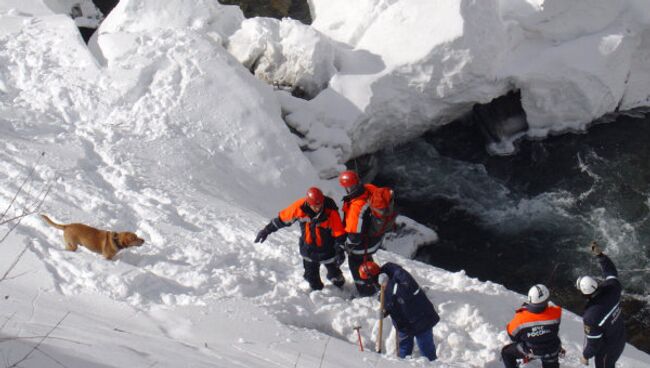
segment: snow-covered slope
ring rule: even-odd
[[[422,358],[403,362],[394,358],[394,332],[386,331],[387,355],[370,353],[377,327],[377,301],[371,298],[350,299],[352,285],[341,291],[329,287],[311,294],[304,290],[296,227],[273,234],[263,245],[251,243],[257,230],[309,186],[319,185],[338,200],[341,194],[334,183],[319,181],[317,171],[299,148],[299,142],[284,125],[279,97],[228,54],[223,44],[242,17],[238,9],[211,2],[168,1],[164,10],[154,1],[122,1],[102,27],[96,43],[102,53],[98,62],[84,45],[69,17],[46,12],[31,15],[29,9],[46,9],[39,0],[27,0],[0,11],[0,209],[9,208],[5,220],[37,207],[38,199],[48,193],[40,210],[59,222],[81,222],[104,229],[133,230],[147,240],[142,248],[123,250],[112,263],[83,249],[73,253],[62,250],[61,233],[32,215],[0,225],[2,256],[0,260],[0,352],[7,367],[21,360],[20,367],[64,366],[69,367],[292,367],[426,366]],[[499,286],[427,266],[388,252],[379,252],[378,260],[401,263],[417,277],[439,311],[443,321],[434,329],[440,359],[435,367],[500,367],[498,352],[507,339],[503,327],[522,297]],[[562,366],[579,368],[577,356],[583,341],[579,317],[566,313],[561,334],[569,355]],[[626,368],[648,366],[650,357],[629,346],[621,363]],[[366,353],[357,352],[355,325],[359,323]],[[420,233],[421,237],[431,240],[434,234]]]

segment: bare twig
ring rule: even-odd
[[[25,217],[34,213],[35,212],[27,212],[23,211],[20,215],[7,219],[1,222],[0,221],[0,225],[3,225],[7,223],[11,222],[15,220],[20,220],[24,217]]]
[[[36,201],[32,205],[36,207],[30,210],[27,206],[24,208],[22,214],[19,215],[12,218],[7,219],[0,222],[0,225],[16,220],[35,213],[40,209],[51,189],[51,185],[47,184],[41,191],[38,195]]]
[[[37,162],[32,168],[29,174],[21,184],[21,185],[10,202],[8,206],[5,210],[0,216],[0,220],[2,220],[13,205],[19,194],[27,183],[31,178],[33,181],[33,175],[37,166],[41,159],[45,154],[45,152],[42,152]],[[2,224],[5,222],[1,222],[0,224]]]
[[[47,185],[46,188],[39,193],[39,197],[43,193],[42,198],[33,204],[37,206],[32,210],[24,209],[22,214],[14,218],[1,223],[0,224],[1,225],[9,221],[17,219],[19,220],[10,227],[10,228],[0,240],[1,244],[15,228],[19,225],[23,218],[27,216],[38,212],[40,208],[44,202],[51,189],[51,185]]]
[[[44,337],[44,335],[37,335],[35,336],[24,336],[8,337],[4,337],[0,338],[0,343],[2,343],[10,341],[18,341],[29,340],[40,339]],[[85,346],[92,347],[93,345],[80,342],[80,341],[75,340],[66,338],[54,337],[49,337],[50,340],[57,340],[64,341],[76,344],[77,345],[81,345]]]
[[[40,349],[35,349],[37,350],[42,354],[49,358],[60,366],[64,368],[69,368],[63,364],[63,363],[59,361],[49,354]]]
[[[15,310],[10,317],[5,320],[5,323],[4,321],[1,327],[0,325],[0,331],[2,331],[8,322],[12,320],[16,313]]]
[[[24,361],[36,350],[37,350],[40,345],[48,338],[50,334],[56,330],[67,317],[70,313],[71,312],[67,312],[49,332],[31,349],[24,357],[11,365],[7,368],[14,368]]]
[[[15,274],[10,277],[7,277],[3,280],[11,280],[16,279],[31,272],[33,272],[33,270],[29,270],[16,274]],[[5,298],[8,298],[8,296],[5,296]]]
[[[0,279],[0,282],[4,281],[8,275],[10,273],[20,260],[21,258],[28,248],[25,246],[16,258],[11,265],[3,275]]]
[[[329,336],[328,336],[321,358],[319,366],[319,368],[321,368],[324,361],[324,359],[327,349],[329,342],[331,337]]]
[[[33,210],[31,210],[32,213],[37,211],[41,207],[50,191],[52,186],[51,184],[47,184],[42,188],[40,193],[36,196],[36,201],[32,204],[36,206]],[[42,194],[42,199],[41,197]]]

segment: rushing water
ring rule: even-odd
[[[375,183],[393,186],[398,194],[398,203],[403,214],[435,229],[440,237],[440,242],[419,250],[418,259],[449,270],[465,270],[471,276],[500,283],[523,294],[535,283],[545,283],[554,291],[553,300],[577,313],[581,313],[584,302],[573,287],[576,277],[585,274],[600,276],[599,267],[588,251],[588,242],[598,240],[618,267],[626,292],[625,312],[630,342],[650,353],[650,339],[642,334],[650,328],[650,316],[648,287],[650,283],[650,121],[650,115],[618,116],[615,122],[593,125],[586,134],[566,134],[539,141],[521,141],[516,154],[504,157],[486,154],[484,135],[474,122],[459,121],[407,144],[377,154],[379,169]]]

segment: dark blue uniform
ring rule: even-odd
[[[432,336],[432,328],[438,323],[440,319],[428,297],[411,275],[399,265],[390,262],[383,265],[380,272],[386,274],[389,278],[385,291],[384,308],[386,314],[390,315],[393,323],[399,334],[399,357],[404,357],[411,354],[413,349],[413,339],[415,338],[422,354],[431,360],[436,360],[435,346]]]
[[[584,358],[589,359],[594,358],[596,368],[614,368],[616,362],[624,350],[626,337],[624,323],[621,311],[620,302],[622,286],[618,279],[618,273],[612,261],[604,254],[597,255],[605,280],[591,296],[586,306],[583,316],[584,329],[587,342],[583,352]]]

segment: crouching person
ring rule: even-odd
[[[375,262],[368,261],[359,266],[359,276],[365,280],[370,280],[376,284],[384,286],[384,316],[390,315],[393,324],[397,331],[398,337],[398,354],[401,359],[411,355],[413,351],[415,339],[422,355],[432,361],[437,358],[435,345],[433,339],[432,328],[438,323],[440,319],[431,302],[410,273],[397,264],[388,262],[380,268]]]
[[[532,359],[541,359],[543,368],[556,368],[560,366],[558,360],[561,349],[561,342],[558,336],[562,310],[561,307],[549,304],[549,290],[543,284],[536,284],[529,290],[527,303],[517,310],[514,317],[507,325],[507,332],[513,343],[505,346],[501,352],[505,367],[510,368],[518,367],[517,358],[526,361]]]
[[[304,278],[309,284],[312,290],[320,290],[324,287],[320,275],[320,264],[324,265],[327,270],[327,278],[336,286],[341,288],[345,281],[339,266],[344,260],[345,255],[341,247],[336,244],[345,240],[345,233],[336,203],[329,197],[324,196],[320,189],[313,187],[308,189],[306,197],[299,199],[279,213],[278,217],[272,219],[268,225],[259,231],[255,239],[255,243],[262,243],[272,233],[297,221],[301,224],[301,236],[299,242],[300,253],[303,259],[304,273]]]

